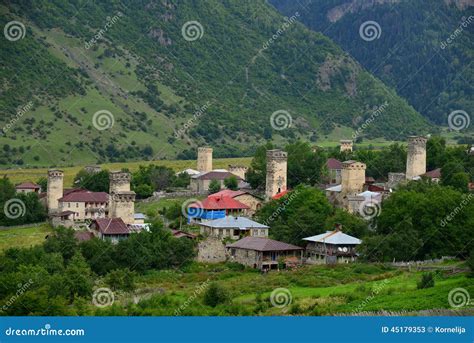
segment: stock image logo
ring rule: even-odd
[[[111,289],[107,288],[99,288],[94,291],[94,292],[92,296],[92,303],[96,306],[101,308],[105,307],[110,306],[114,303],[115,299],[114,294]]]
[[[380,26],[376,21],[367,21],[363,23],[362,23],[359,29],[359,34],[362,39],[368,42],[373,41],[380,38],[382,31],[382,30]]]
[[[9,200],[5,202],[4,207],[4,213],[7,218],[12,219],[16,219],[21,217],[25,215],[26,211],[26,207],[24,202],[19,199],[15,198]]]
[[[183,38],[187,41],[195,41],[202,38],[204,34],[204,29],[202,25],[197,21],[187,21],[182,27],[181,31]]]
[[[290,291],[286,288],[277,288],[272,291],[272,292],[270,296],[270,301],[273,306],[279,308],[283,308],[289,306],[292,302],[292,295]]]
[[[24,24],[18,21],[10,21],[5,25],[4,30],[4,35],[7,40],[12,41],[17,41],[24,38],[26,33],[26,30]]]
[[[457,110],[452,112],[451,112],[448,117],[448,122],[449,128],[453,130],[458,131],[468,128],[470,124],[470,118],[469,114],[465,111],[461,110]]]
[[[181,207],[181,211],[182,215],[186,218],[190,218],[199,217],[203,214],[203,205],[201,201],[197,199],[193,198],[187,200],[183,203]]]
[[[360,204],[359,209],[359,213],[364,219],[369,220],[370,220],[380,215],[381,209],[381,207],[380,202],[372,199],[367,199]]]
[[[291,127],[292,121],[292,117],[291,115],[288,111],[284,110],[278,110],[274,112],[273,112],[270,117],[270,123],[272,128],[278,131],[280,131]]]
[[[109,111],[105,110],[101,110],[94,113],[94,114],[92,119],[93,125],[97,130],[101,131],[109,129],[113,127],[114,123],[114,118],[113,114]]]
[[[462,288],[455,288],[450,291],[448,295],[448,302],[451,307],[455,308],[459,308],[464,307],[471,304],[470,294],[469,293],[466,289]]]

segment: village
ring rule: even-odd
[[[266,155],[266,175],[264,192],[252,189],[246,181],[247,166],[229,165],[228,169],[213,169],[213,149],[209,147],[199,147],[197,153],[197,169],[190,168],[178,173],[187,173],[190,177],[189,192],[203,196],[203,200],[189,199],[183,204],[182,210],[187,220],[180,229],[171,229],[171,234],[177,238],[198,241],[196,261],[206,263],[235,262],[264,271],[295,267],[304,264],[326,264],[349,263],[356,261],[360,254],[357,248],[362,242],[361,237],[354,237],[343,232],[345,228],[337,222],[332,230],[312,236],[304,237],[298,245],[271,239],[272,231],[270,218],[262,223],[255,221],[254,215],[266,203],[287,197],[289,202],[295,196],[287,186],[287,152],[279,149],[267,150]],[[109,192],[95,192],[80,188],[64,188],[64,175],[62,170],[50,169],[47,176],[47,190],[42,192],[39,185],[32,182],[21,183],[15,187],[18,193],[36,192],[47,209],[49,220],[54,227],[61,226],[74,229],[76,240],[87,241],[94,237],[116,243],[136,233],[151,230],[146,215],[135,211],[136,193],[131,190],[131,173],[126,171],[111,171],[109,175]],[[438,183],[440,179],[440,169],[426,171],[426,137],[408,137],[408,149],[405,173],[388,173],[387,182],[376,183],[374,179],[366,176],[364,163],[352,160],[345,161],[329,158],[326,163],[327,173],[327,183],[318,185],[325,193],[332,206],[362,217],[368,217],[379,212],[383,202],[395,192],[399,184],[428,177],[432,182]],[[340,152],[352,152],[354,143],[350,140],[340,140]],[[235,190],[225,189],[224,181],[230,177],[234,178],[239,186]],[[217,182],[222,190],[209,194],[211,182]],[[100,166],[88,166],[87,171],[91,173],[101,172]],[[199,227],[199,232],[192,232],[186,229],[186,224]]]

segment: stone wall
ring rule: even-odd
[[[413,177],[419,176],[426,173],[426,145],[427,139],[424,137],[413,136],[408,138],[408,150],[407,157],[406,174],[406,178],[409,180],[413,179]]]
[[[266,184],[266,191],[265,193],[266,199],[271,199],[275,195],[287,189],[287,153],[283,151],[278,149],[268,150],[266,155],[267,161]]]
[[[226,251],[225,246],[221,239],[216,238],[212,237],[209,237],[204,240],[198,243],[198,254],[196,258],[198,262],[214,263],[225,262],[227,258],[226,255]]]
[[[62,170],[48,170],[47,197],[47,203],[48,213],[54,213],[59,212],[59,204],[58,200],[63,197],[63,184],[64,174]]]
[[[213,167],[213,150],[212,148],[204,147],[200,147],[199,149],[198,147],[197,166],[197,170],[200,172],[207,172],[212,171]]]

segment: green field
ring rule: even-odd
[[[36,224],[38,225],[31,224],[31,227],[14,228],[4,229],[0,229],[0,251],[10,248],[15,247],[22,248],[26,248],[31,246],[40,244],[44,242],[46,236],[52,232],[52,227],[48,224]]]
[[[133,162],[113,163],[103,164],[100,166],[104,169],[113,170],[119,170],[123,168],[127,168],[132,172],[138,170],[139,166],[152,164],[169,167],[176,171],[180,171],[189,168],[196,168],[196,160],[158,160],[156,161],[141,161]],[[10,169],[0,170],[0,175],[5,175],[15,184],[27,181],[35,181],[41,177],[46,177],[48,168],[36,168],[34,169]],[[213,159],[213,167],[217,169],[223,168],[227,168],[229,164],[236,164],[248,166],[250,164],[251,158],[228,158],[224,159]],[[64,171],[64,187],[72,187],[74,177],[78,171],[82,169],[84,165],[60,168]]]

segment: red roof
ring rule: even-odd
[[[342,162],[334,158],[329,158],[326,163],[327,168],[330,169],[334,169],[338,170],[342,169]]]
[[[383,187],[375,185],[369,185],[368,188],[369,191],[376,192],[383,192],[386,190]]]
[[[285,195],[290,191],[288,189],[283,191],[279,193],[278,193],[272,197],[272,199],[277,200],[284,196]]]
[[[201,202],[197,202],[190,205],[189,207],[196,208],[201,208],[207,210],[222,210],[245,209],[249,209],[250,207],[232,198],[224,196],[216,197],[209,196]]]
[[[172,229],[172,235],[177,238],[181,238],[184,237],[194,239],[198,236],[187,232],[185,232],[180,230],[176,230]]]
[[[266,238],[248,236],[234,243],[230,244],[225,247],[230,248],[237,248],[249,250],[264,251],[282,251],[303,250],[302,248],[297,246],[286,243]]]
[[[121,218],[101,218],[94,220],[94,222],[98,231],[105,235],[125,234],[129,234],[130,232],[128,227]]]
[[[230,177],[234,177],[239,181],[244,180],[240,177],[234,174],[229,172],[217,171],[211,171],[195,176],[196,179],[209,180],[222,180],[226,179]]]
[[[40,189],[40,186],[37,184],[30,182],[25,182],[20,184],[14,187],[17,189]]]
[[[108,201],[108,194],[104,192],[92,192],[84,190],[76,190],[78,191],[73,191],[65,195],[61,198],[58,200],[61,202],[101,202],[103,203]]]
[[[431,178],[441,178],[441,168],[438,168],[431,171],[429,171],[422,175]]]
[[[237,190],[239,191],[228,190],[230,189],[225,189],[213,194],[209,195],[209,197],[219,197],[223,196],[233,198],[240,195],[245,194],[248,192]]]

